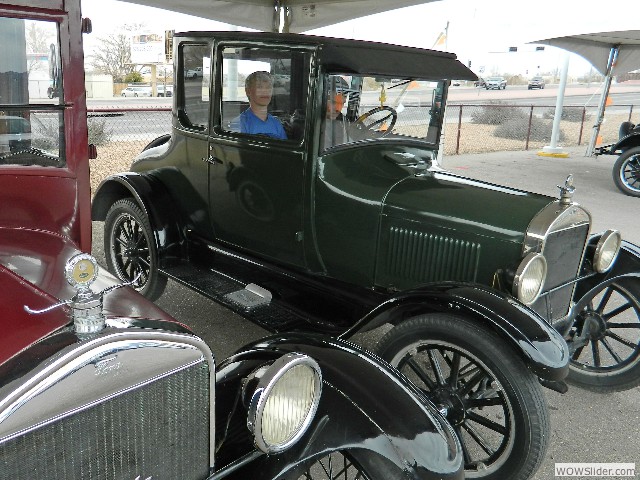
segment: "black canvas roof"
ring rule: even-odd
[[[219,41],[237,41],[258,42],[266,44],[276,44],[314,46],[318,49],[320,62],[327,71],[337,73],[353,73],[373,75],[430,79],[436,80],[441,79],[476,80],[477,76],[457,59],[456,55],[452,53],[374,42],[306,35],[262,32],[185,32],[174,35],[178,37],[211,37]]]

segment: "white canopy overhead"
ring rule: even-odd
[[[606,74],[609,56],[612,48],[619,47],[619,51],[615,68],[616,74],[622,74],[633,70],[640,69],[640,30],[630,30],[626,31],[617,31],[581,34],[540,40],[529,43],[545,44],[555,46],[579,54],[589,61],[593,66],[603,74]]]
[[[123,0],[129,2],[196,16],[263,31],[281,31],[293,33],[299,33],[364,16],[409,6],[431,2],[436,0],[272,0]]]
[[[586,154],[589,156],[593,155],[596,142],[604,116],[606,101],[614,73],[623,74],[633,70],[640,69],[640,30],[626,30],[624,31],[616,31],[580,34],[537,40],[529,43],[545,44],[561,48],[573,52],[582,56],[586,59],[605,76],[605,84],[598,111],[598,116]]]

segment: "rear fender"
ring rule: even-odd
[[[175,203],[162,183],[150,175],[146,175],[130,172],[126,172],[111,176],[102,181],[95,194],[92,204],[92,221],[104,221],[110,207],[117,201],[124,198],[133,198],[148,218],[153,231],[156,245],[161,265],[167,256],[181,256],[184,238],[179,217],[175,213]]]
[[[443,312],[466,316],[496,332],[520,355],[531,370],[540,378],[553,381],[562,380],[568,373],[569,354],[567,344],[559,333],[538,314],[507,294],[479,285],[447,283],[431,285],[402,293],[386,301],[367,315],[340,337],[348,338],[356,332],[372,329],[386,323],[396,324],[404,320],[421,314]]]
[[[225,430],[217,429],[217,465],[225,465],[237,458],[248,455],[254,459],[234,472],[233,478],[255,478],[257,471],[263,478],[298,478],[304,466],[318,455],[341,449],[359,449],[373,451],[389,462],[405,470],[408,478],[461,479],[462,458],[460,446],[451,428],[434,407],[408,380],[389,365],[373,355],[349,343],[327,337],[293,334],[259,340],[218,365],[216,380],[217,426],[225,425]],[[271,363],[282,355],[293,352],[305,354],[313,358],[320,366],[323,382],[320,403],[310,428],[299,441],[289,449],[279,454],[268,455],[256,452],[246,424],[247,403],[242,392],[245,378],[258,367]],[[406,418],[412,418],[411,422],[398,422],[398,411]]]

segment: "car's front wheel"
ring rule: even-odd
[[[508,344],[496,334],[463,317],[447,314],[426,314],[404,321],[389,331],[379,342],[378,353],[412,380],[436,405],[455,429],[463,449],[465,468],[465,478],[479,478],[487,480],[526,480],[539,468],[547,448],[550,431],[548,411],[541,387],[535,377],[527,368],[524,362]]]
[[[340,479],[367,480],[402,480],[407,478],[404,472],[371,450],[349,450],[333,452],[317,459],[303,471],[297,480],[336,480]]]
[[[153,234],[149,221],[144,213],[132,199],[125,198],[115,202],[107,213],[104,226],[104,248],[108,270],[124,282],[133,282],[133,287],[143,295],[151,300],[155,300],[160,297],[166,287],[167,279],[158,272],[158,257]]]
[[[568,333],[567,342],[570,348],[571,358],[568,380],[576,385],[596,391],[605,391],[626,390],[640,385],[640,301],[638,297],[640,290],[640,280],[633,278],[619,280],[596,289],[579,302],[584,306],[578,314],[572,328]]]

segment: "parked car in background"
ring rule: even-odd
[[[487,90],[492,89],[498,89],[498,90],[502,89],[506,89],[507,82],[505,78],[503,77],[490,77],[486,79],[485,83],[485,87]]]
[[[96,158],[88,140],[82,41],[82,31],[91,31],[90,19],[82,18],[80,0],[11,0],[0,3],[0,39],[13,54],[0,56],[0,84],[2,88],[2,111],[19,118],[45,117],[50,125],[46,152],[36,146],[0,154],[0,434],[0,480],[53,479],[68,480],[147,479],[192,480],[220,479],[307,480],[346,478],[428,480],[463,480],[463,453],[453,428],[408,380],[379,358],[346,341],[306,333],[273,335],[242,348],[225,360],[216,359],[208,346],[188,328],[103,269],[91,255],[89,157]],[[59,99],[43,105],[41,98],[29,98],[25,22],[53,42],[61,84]]]
[[[185,78],[190,78],[194,79],[198,77],[203,77],[203,71],[202,67],[194,67],[196,68],[186,70],[184,74]]]
[[[531,78],[528,83],[528,89],[530,90],[535,88],[540,89],[544,89],[545,87],[545,81],[543,77],[537,76],[532,78]]]
[[[173,85],[170,85],[158,84],[156,88],[157,88],[156,92],[158,97],[172,97],[173,95]]]
[[[486,85],[485,79],[481,77],[477,77],[479,78],[475,81],[474,82],[474,87],[479,87],[484,88]]]
[[[150,86],[128,86],[121,92],[121,96],[126,97],[151,97],[152,94],[152,90]]]
[[[32,134],[30,122],[25,118],[20,116],[0,115],[0,153],[17,151],[31,147]]]

